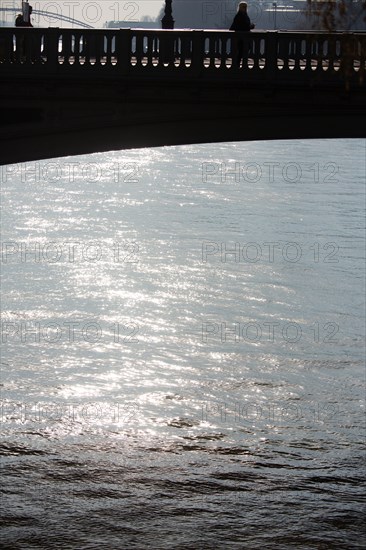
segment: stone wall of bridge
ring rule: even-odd
[[[0,164],[113,149],[237,140],[337,137],[363,137],[366,124],[365,33],[349,34],[255,32],[242,34],[225,31],[184,31],[37,29],[0,29]],[[243,43],[243,55],[239,66],[237,56],[240,39]]]

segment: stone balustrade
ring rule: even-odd
[[[366,33],[332,33],[305,31],[300,32],[272,31],[253,31],[249,33],[238,33],[227,31],[203,30],[181,30],[107,29],[58,29],[1,28],[0,33],[0,75],[24,76],[41,75],[77,77],[90,76],[110,78],[132,77],[177,79],[186,78],[213,80],[244,79],[249,82],[268,81],[302,83],[306,82],[337,83],[346,76],[347,80],[365,87],[366,43]],[[238,51],[241,47],[244,57],[238,66]]]

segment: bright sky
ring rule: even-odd
[[[103,27],[104,23],[111,20],[140,21],[143,16],[149,16],[155,19],[158,15],[161,8],[165,0],[29,0],[34,10],[42,10],[54,13],[59,13],[82,21],[94,27]],[[40,19],[36,15],[32,17],[34,26],[39,27],[69,27],[72,25],[63,23],[52,18],[44,18]],[[0,6],[6,8],[17,7],[21,12],[21,0],[0,0]],[[9,21],[16,20],[12,13],[0,13],[0,18]]]

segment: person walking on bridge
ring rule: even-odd
[[[248,7],[246,2],[240,2],[238,6],[238,10],[230,27],[229,31],[248,32],[256,27],[251,21],[248,15],[247,10]],[[244,41],[238,38],[237,45],[237,65],[240,66],[241,60],[243,58],[244,48]],[[246,55],[249,50],[249,45],[246,40]]]
[[[32,13],[32,6],[29,5],[27,14],[21,13],[23,14],[18,14],[15,21],[15,26],[20,27],[33,27],[32,23],[31,22],[30,17]]]

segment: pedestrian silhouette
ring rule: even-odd
[[[15,26],[18,27],[33,27],[33,26],[30,20],[30,17],[32,13],[32,6],[29,6],[29,20],[27,23],[24,19],[23,14],[18,14],[15,20]]]
[[[238,10],[231,25],[229,30],[233,31],[242,32],[248,32],[256,27],[251,21],[247,13],[247,2],[240,2],[238,6]],[[240,66],[241,60],[243,59],[244,53],[247,57],[249,50],[249,40],[242,39],[238,39],[237,44],[237,65]]]

